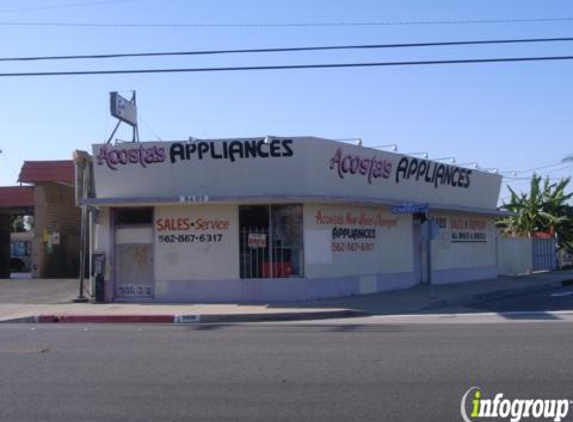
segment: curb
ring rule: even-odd
[[[523,287],[524,288],[502,290],[479,294],[472,296],[471,300],[467,303],[468,305],[486,302],[516,296],[524,295],[532,293],[539,292],[566,285],[565,282],[551,282],[540,285]]]
[[[471,306],[496,300],[538,292],[549,290],[556,287],[573,285],[573,279],[570,279],[557,282],[548,282],[540,285],[523,287],[515,289],[507,289],[487,292],[450,300],[443,299],[439,299],[424,306],[416,311],[414,312],[424,312],[451,306]]]
[[[106,323],[127,324],[131,323],[148,324],[175,324],[198,323],[227,323],[293,321],[327,319],[345,318],[369,316],[367,312],[352,310],[339,310],[335,311],[300,312],[248,314],[212,314],[202,315],[198,314],[148,315],[41,315],[17,318],[3,321],[0,323],[87,323],[91,324]]]

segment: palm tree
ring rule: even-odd
[[[564,193],[570,181],[570,177],[563,179],[556,183],[551,183],[547,177],[541,187],[542,177],[534,174],[531,180],[529,194],[523,193],[518,194],[509,186],[511,197],[509,202],[503,204],[502,208],[514,213],[514,215],[501,219],[497,224],[503,228],[503,234],[526,236],[530,237],[539,232],[551,233],[556,236],[561,246],[573,250],[573,207],[567,203],[573,197],[573,193]]]

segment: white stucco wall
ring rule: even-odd
[[[441,220],[441,225],[438,237],[432,241],[432,267],[434,271],[457,269],[465,269],[491,267],[496,266],[495,226],[493,218],[468,214],[444,214],[432,214],[433,219]]]
[[[413,271],[412,228],[412,215],[392,215],[387,207],[366,207],[346,205],[304,204],[304,229],[306,277],[311,278],[337,277],[371,275],[385,273],[401,273]],[[358,235],[355,239],[353,233]]]
[[[199,140],[188,142],[147,142],[93,145],[96,198],[176,198],[182,196],[205,196],[211,198],[262,196],[287,196],[325,197],[341,197],[380,201],[385,200],[391,203],[412,202],[495,210],[502,179],[500,175],[407,156],[400,154],[313,137],[294,137],[290,138],[274,138],[265,144],[264,138],[239,139]]]
[[[499,273],[504,275],[521,274],[530,273],[533,269],[533,247],[531,238],[511,237],[506,237],[500,236],[498,239],[498,265]]]
[[[156,206],[154,216],[155,272],[155,277],[157,281],[186,280],[210,280],[239,279],[239,248],[238,205],[206,205]]]

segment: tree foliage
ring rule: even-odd
[[[11,219],[11,226],[12,232],[24,232],[25,230],[23,218],[23,216],[12,216]]]
[[[548,178],[542,181],[542,177],[534,174],[531,180],[529,193],[523,193],[517,194],[512,188],[508,186],[511,194],[510,201],[503,204],[502,208],[515,214],[502,219],[497,223],[503,229],[503,233],[507,235],[532,236],[536,233],[553,233],[557,236],[560,246],[573,251],[573,207],[567,202],[573,197],[573,193],[565,193],[571,178],[562,179],[558,182],[552,184]]]

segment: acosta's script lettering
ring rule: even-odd
[[[151,164],[165,161],[166,157],[165,151],[163,147],[153,146],[147,148],[140,144],[138,148],[109,148],[105,146],[101,148],[97,157],[97,164],[101,166],[104,162],[111,170],[117,170],[117,165],[138,164],[144,168]]]
[[[274,139],[267,143],[262,139],[257,140],[237,141],[208,141],[194,141],[186,143],[173,143],[170,148],[169,152],[170,162],[185,161],[195,158],[202,161],[204,158],[219,159],[224,159],[233,162],[238,159],[278,157],[290,157],[294,155],[291,139]]]
[[[290,157],[294,155],[292,139],[274,139],[267,143],[263,138],[258,140],[234,141],[194,141],[186,143],[178,142],[170,144],[168,152],[163,146],[148,146],[140,145],[136,147],[123,148],[103,146],[98,153],[97,160],[98,165],[106,164],[111,170],[117,170],[119,165],[138,164],[144,168],[153,163],[165,162],[168,156],[170,162],[210,159],[224,159],[233,162],[239,159],[276,157]]]
[[[467,169],[435,162],[408,157],[403,157],[399,162],[396,171],[396,184],[405,179],[408,180],[423,181],[432,185],[436,188],[440,185],[445,185],[462,188],[469,188],[471,181],[470,177],[472,170]]]
[[[381,177],[385,179],[389,178],[392,168],[391,162],[376,157],[366,158],[355,155],[344,155],[341,146],[329,162],[329,168],[332,170],[336,168],[339,176],[342,180],[348,174],[354,175],[358,174],[365,177],[370,185],[373,179],[379,178]]]

